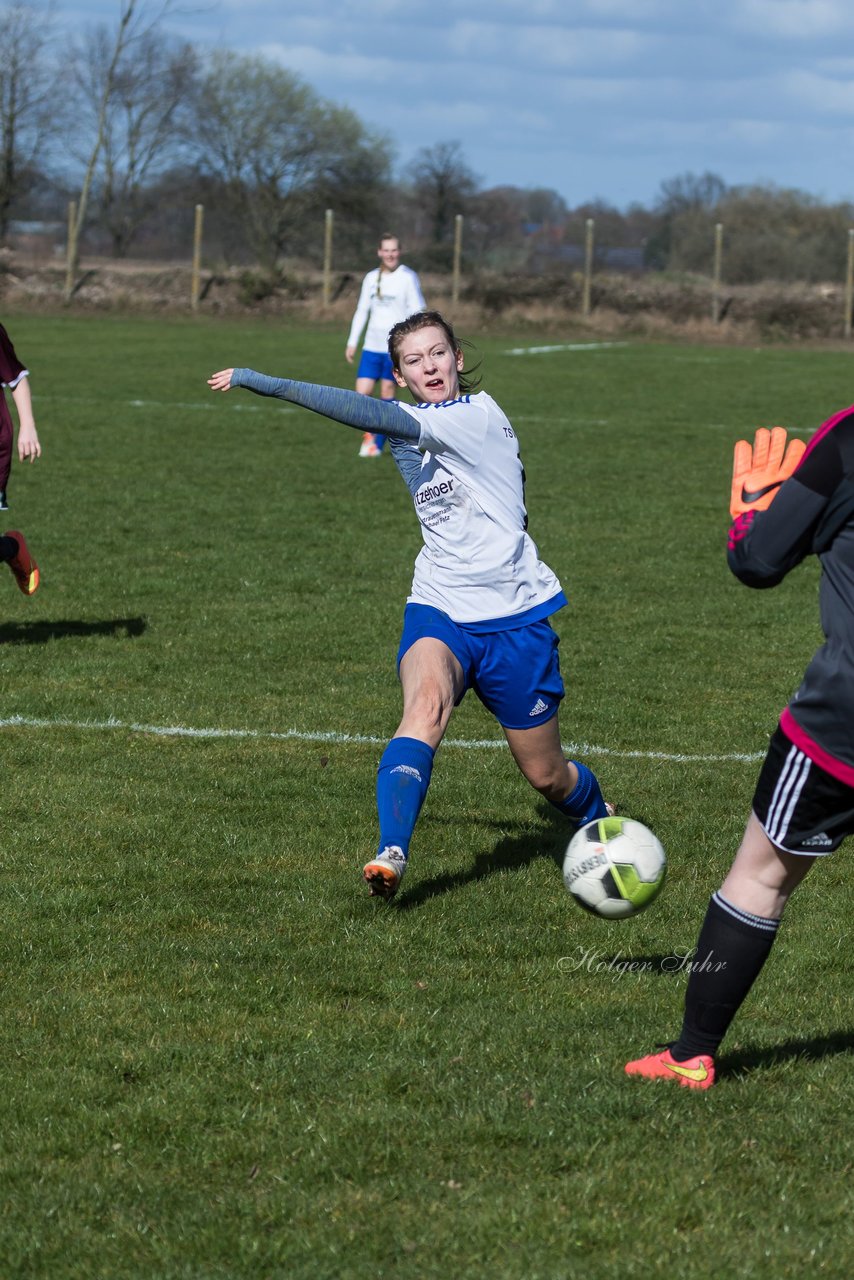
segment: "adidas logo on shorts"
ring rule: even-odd
[[[537,701],[529,713],[529,717],[534,717],[540,715],[549,709],[549,704],[539,697]]]

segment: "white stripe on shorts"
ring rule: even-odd
[[[796,747],[792,746],[789,752],[774,791],[767,815],[766,835],[776,844],[783,846],[795,807],[800,797],[807,780],[811,764],[810,759]]]

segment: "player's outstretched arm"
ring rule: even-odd
[[[417,442],[420,436],[420,427],[417,421],[401,407],[397,401],[384,401],[339,388],[273,377],[248,369],[237,368],[220,371],[207,380],[213,390],[226,391],[235,387],[243,387],[257,394],[283,399],[363,432],[381,433],[394,438]]]

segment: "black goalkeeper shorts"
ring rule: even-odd
[[[797,748],[778,727],[770,740],[768,751],[757,782],[753,802],[753,810],[767,836],[776,847],[793,854],[820,855],[833,852],[848,835],[854,834],[854,788],[834,778]]]

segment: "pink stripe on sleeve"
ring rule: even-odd
[[[854,405],[837,413],[820,426],[809,442],[803,456],[805,458],[838,423],[847,417],[854,413]]]

